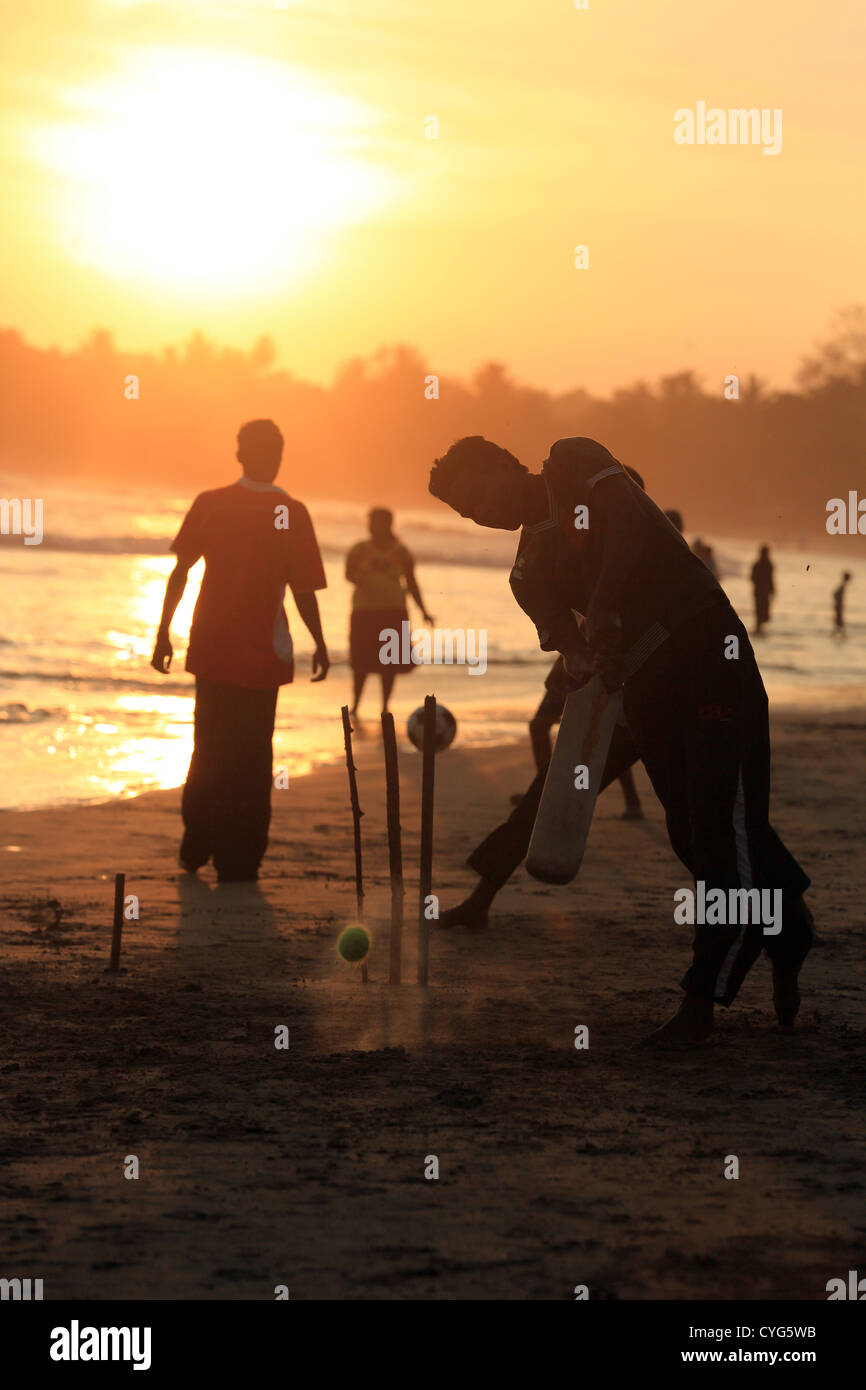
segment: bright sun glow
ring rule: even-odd
[[[41,160],[62,177],[63,201],[59,219],[67,255],[112,275],[158,283],[177,291],[225,296],[286,287],[321,261],[328,236],[375,213],[393,194],[393,179],[364,155],[377,116],[352,98],[334,93],[283,63],[224,53],[170,49],[139,50],[128,70],[108,82],[68,92],[69,120],[39,133],[36,149]]]

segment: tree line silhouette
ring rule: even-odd
[[[795,539],[823,532],[828,498],[866,489],[866,309],[856,306],[838,314],[828,338],[804,357],[794,390],[774,391],[752,374],[739,377],[739,399],[726,399],[723,382],[706,385],[690,370],[624,386],[603,399],[581,388],[554,393],[517,382],[500,362],[488,362],[467,380],[448,373],[407,345],[390,346],[344,364],[327,387],[306,382],[277,366],[272,339],[263,336],[249,352],[217,346],[197,332],[182,347],[153,352],[123,352],[106,330],[96,330],[74,351],[36,348],[13,330],[0,331],[0,438],[5,468],[25,477],[170,486],[175,496],[223,482],[233,474],[234,435],[241,421],[266,415],[277,420],[287,440],[283,480],[297,495],[401,506],[426,505],[429,463],[460,435],[481,433],[502,443],[531,467],[537,467],[554,438],[579,434],[600,438],[619,458],[639,468],[658,503],[682,509],[689,529]],[[430,379],[438,372],[438,399]]]

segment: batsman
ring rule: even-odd
[[[769,823],[770,753],[767,697],[746,630],[714,576],[625,467],[599,443],[587,438],[561,439],[552,446],[539,474],[532,474],[508,451],[478,435],[456,442],[431,468],[430,492],[479,525],[522,532],[510,584],[518,602],[536,625],[542,650],[560,652],[568,672],[581,682],[589,671],[598,674],[609,691],[621,690],[623,712],[631,738],[664,810],[671,846],[693,878],[711,889],[780,889],[783,903],[782,929],[766,936],[760,921],[695,926],[692,963],[682,982],[684,997],[675,1015],[648,1039],[656,1043],[704,1041],[713,1030],[715,1003],[728,1008],[763,948],[772,962],[774,1007],[781,1026],[791,1028],[800,1004],[798,976],[813,939],[812,916],[802,897],[811,882]]]

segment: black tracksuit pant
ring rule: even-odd
[[[194,749],[182,797],[182,816],[185,829],[180,852],[184,864],[194,870],[212,858],[220,881],[254,880],[267,847],[272,779],[272,744],[278,688],[249,689],[196,677]]]
[[[811,917],[801,897],[811,882],[769,823],[770,749],[767,696],[746,629],[729,603],[722,599],[678,628],[624,686],[624,712],[656,794],[665,809],[670,844],[695,880],[704,880],[707,889],[779,889],[782,894],[782,929],[778,935],[764,935],[762,924],[696,925],[693,963],[682,986],[728,1006],[763,947],[772,961],[799,969],[812,943]],[[731,636],[738,638],[739,657],[725,657],[726,644]]]

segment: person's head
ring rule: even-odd
[[[843,583],[846,583],[852,579],[852,574],[849,572],[844,572],[842,577]]]
[[[681,513],[675,509],[667,509],[664,514],[674,526],[681,535],[684,530],[684,523]],[[700,543],[699,538],[695,543],[696,545]]]
[[[245,423],[238,432],[236,456],[245,476],[255,481],[271,483],[278,473],[282,457],[284,441],[281,432],[272,420],[260,419]]]
[[[430,474],[429,489],[432,495],[444,501],[461,515],[470,518],[480,525],[513,531],[521,526],[523,514],[523,484],[529,471],[508,451],[480,436],[470,436],[454,443],[441,458],[435,460]]]
[[[387,509],[378,507],[370,510],[368,517],[368,527],[371,538],[378,543],[386,542],[393,538],[393,513]]]

